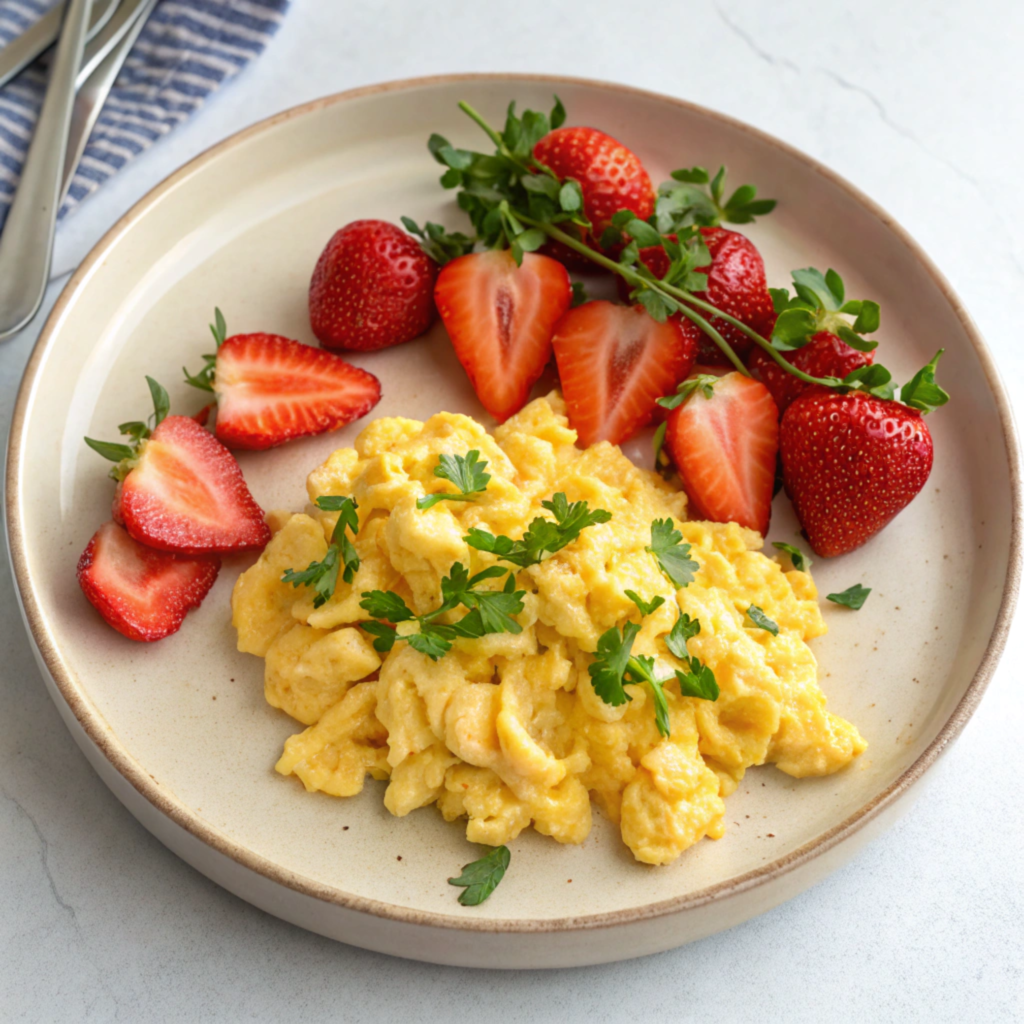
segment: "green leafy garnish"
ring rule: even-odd
[[[814,267],[792,271],[795,295],[791,297],[786,289],[770,289],[777,317],[771,340],[775,348],[781,351],[790,351],[806,345],[816,332],[827,331],[840,337],[847,345],[861,352],[868,352],[877,347],[877,342],[863,337],[878,330],[880,322],[880,307],[871,300],[845,300],[845,287],[839,274],[830,268],[824,275]]]
[[[486,900],[501,881],[510,863],[510,850],[503,845],[495,848],[479,859],[463,866],[461,875],[456,878],[448,878],[449,885],[463,887],[464,891],[459,895],[458,902],[465,906],[477,906]]]
[[[746,614],[757,627],[766,631],[774,636],[778,636],[779,632],[779,626],[770,618],[765,614],[761,608],[752,604],[748,608]]]
[[[484,471],[489,463],[480,460],[480,451],[471,449],[465,456],[443,454],[439,455],[439,463],[434,470],[434,476],[447,480],[456,486],[460,493],[452,494],[441,492],[421,497],[417,501],[417,508],[423,510],[431,508],[438,503],[445,500],[458,501],[475,501],[486,489],[492,476]]]
[[[665,603],[665,598],[658,594],[649,601],[642,599],[635,591],[627,589],[623,592],[636,606],[639,609],[641,616],[645,617],[651,614]]]
[[[682,534],[676,529],[672,519],[659,519],[651,523],[651,544],[645,549],[655,556],[662,571],[677,588],[687,587],[694,579],[694,575],[699,569],[699,564],[689,557],[690,545],[682,542]]]
[[[145,376],[154,408],[153,414],[145,421],[131,421],[120,424],[118,428],[119,433],[130,438],[130,444],[100,441],[88,437],[84,438],[85,443],[93,450],[116,465],[110,471],[111,478],[117,481],[122,481],[133,467],[141,451],[142,444],[151,436],[153,430],[170,414],[170,401],[166,389],[150,376]]]
[[[799,571],[808,571],[813,561],[800,549],[794,546],[784,542],[774,542],[773,547],[788,554],[795,569]]]
[[[184,367],[182,368],[185,378],[185,382],[192,386],[213,393],[213,383],[215,374],[217,354],[215,352],[203,355],[204,365],[200,371],[193,375]],[[218,306],[215,310],[215,322],[209,326],[218,350],[223,344],[227,337],[226,319]]]
[[[436,262],[442,266],[458,257],[472,252],[475,240],[460,232],[449,232],[441,225],[427,221],[422,229],[412,218],[402,216],[401,221],[408,231],[419,238],[421,248]]]
[[[690,618],[686,613],[680,613],[671,631],[666,637],[666,645],[675,656],[684,662],[685,669],[675,671],[682,695],[713,701],[717,700],[720,692],[713,670],[687,651],[687,641],[700,633],[701,628],[699,620]]]
[[[592,525],[609,522],[612,514],[602,509],[591,510],[586,500],[569,503],[565,494],[560,492],[553,495],[552,500],[542,502],[542,506],[554,516],[554,520],[538,517],[533,519],[520,541],[502,535],[496,536],[479,528],[472,528],[464,539],[470,547],[495,554],[502,560],[523,568],[537,564],[576,540],[584,529]]]
[[[699,391],[705,399],[711,399],[714,393],[713,388],[720,378],[710,374],[699,374],[682,381],[674,394],[657,399],[657,404],[667,409],[675,409],[693,395]]]
[[[572,291],[571,308],[575,308],[580,305],[588,301],[589,297],[584,283],[579,281],[573,281],[571,287]]]
[[[854,610],[858,610],[863,606],[872,589],[866,588],[859,584],[856,584],[839,593],[827,594],[827,600]]]
[[[314,589],[313,606],[318,609],[334,595],[339,574],[346,583],[351,583],[360,565],[360,558],[353,542],[345,533],[350,529],[354,538],[358,530],[357,502],[349,497],[329,495],[317,498],[316,506],[324,511],[336,511],[340,513],[332,534],[332,538],[324,557],[321,561],[313,561],[303,570],[288,569],[282,576],[282,582],[291,583],[294,587],[309,586]]]
[[[757,199],[757,188],[752,185],[742,185],[726,199],[724,185],[726,169],[723,165],[712,179],[705,168],[697,166],[671,172],[672,181],[661,184],[652,220],[662,234],[669,234],[691,225],[706,226],[717,226],[724,222],[739,224],[752,223],[756,217],[768,214],[776,207],[776,201],[772,199]]]
[[[382,621],[360,623],[363,629],[375,637],[373,646],[379,652],[390,651],[397,640],[406,640],[414,649],[436,661],[450,650],[455,638],[476,638],[493,633],[521,634],[522,626],[511,617],[522,611],[525,592],[515,590],[515,576],[505,568],[492,566],[472,576],[461,563],[455,563],[450,572],[441,582],[442,604],[433,612],[420,616],[415,615],[400,596],[390,591],[371,591],[363,593],[359,606],[374,619]],[[467,609],[467,614],[454,624],[437,621],[461,605]],[[482,582],[506,576],[504,587],[498,590],[479,587]],[[418,630],[400,633],[395,628],[397,624],[414,621]]]
[[[661,735],[669,737],[671,730],[668,706],[663,687],[673,678],[657,679],[654,674],[655,659],[649,656],[632,655],[632,646],[641,629],[637,623],[627,622],[621,631],[615,626],[600,636],[594,658],[588,669],[595,693],[608,705],[619,706],[632,699],[625,689],[626,684],[647,685],[654,702],[656,724]],[[686,640],[700,632],[700,623],[682,613],[665,641],[670,650],[684,662],[685,668],[676,670],[674,677],[683,695],[711,700],[717,700],[719,690],[712,671],[698,659],[687,654]]]
[[[912,377],[910,381],[903,385],[900,391],[900,401],[907,405],[926,414],[949,401],[949,394],[935,382],[935,374],[938,361],[944,353],[944,349],[940,349],[932,360]]]

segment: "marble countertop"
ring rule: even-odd
[[[1024,627],[1019,620],[989,692],[963,736],[933,772],[930,786],[902,822],[815,889],[738,928],[672,952],[598,968],[525,974],[465,971],[407,962],[337,944],[269,917],[215,886],[163,848],[121,806],[87,765],[47,697],[26,641],[5,559],[0,571],[0,1016],[11,1021],[381,1020],[459,1020],[490,1011],[505,1021],[691,1020],[756,1021],[1007,1021],[1024,1019],[1024,811],[1017,787],[1024,772]],[[67,276],[115,219],[177,166],[241,126],[316,96],[382,80],[454,71],[538,71],[611,79],[679,96],[741,118],[796,145],[852,180],[897,217],[933,256],[965,301],[994,351],[1018,410],[1024,397],[1024,345],[1018,307],[1024,288],[1024,203],[1015,199],[1024,151],[1018,116],[1024,108],[1024,8],[1010,0],[982,0],[965,6],[866,0],[856,4],[739,0],[637,9],[604,0],[469,5],[450,0],[333,4],[296,0],[284,26],[264,56],[210,102],[206,110],[111,181],[60,229],[48,310]],[[0,433],[5,439],[19,378],[43,318],[0,351]]]

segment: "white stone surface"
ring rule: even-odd
[[[461,1020],[484,1014],[506,1021],[714,1020],[719,1021],[1007,1021],[1024,1019],[1024,817],[1019,789],[1024,770],[1024,702],[1021,697],[1024,626],[1018,625],[988,694],[964,735],[934,772],[933,784],[903,822],[816,889],[739,928],[671,953],[600,968],[529,974],[460,971],[395,960],[333,943],[268,917],[219,889],[160,847],[111,796],[75,748],[43,688],[19,620],[8,568],[0,569],[0,1018],[14,1021]],[[931,253],[964,299],[995,353],[1019,409],[1024,394],[1021,298],[1024,293],[1024,203],[1017,192],[1022,160],[1024,8],[1010,0],[980,0],[968,5],[907,0],[863,0],[859,3],[739,0],[640,7],[607,0],[468,4],[447,0],[355,4],[294,0],[291,15],[270,50],[189,124],[139,159],[81,208],[60,232],[55,268],[71,269],[118,216],[179,164],[247,123],[316,96],[375,81],[451,71],[530,70],[618,80],[700,102],[770,131],[837,169],[891,211]],[[17,384],[41,321],[0,351],[0,432],[6,437]]]

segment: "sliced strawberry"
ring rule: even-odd
[[[156,641],[177,631],[190,610],[199,606],[217,578],[221,561],[215,556],[186,557],[152,549],[132,539],[124,528],[108,521],[91,539],[78,564],[77,571],[78,581],[87,598],[112,627],[130,639],[140,641]]]
[[[522,266],[517,266],[508,249],[464,255],[448,263],[439,274],[435,291],[436,305],[459,359],[465,369],[483,406],[500,423],[519,410],[528,400],[530,389],[540,376],[551,357],[551,339],[555,324],[571,304],[571,285],[567,271],[558,261],[532,252],[524,255]]]
[[[213,386],[219,400],[215,431],[218,439],[231,448],[263,450],[295,438],[334,430],[367,414],[381,398],[380,383],[375,376],[350,364],[334,354],[275,335],[253,334],[231,336],[218,348]]]
[[[779,439],[778,411],[767,387],[735,371],[713,380],[705,378],[706,386],[711,388],[711,397],[706,397],[705,387],[698,387],[672,414],[667,423],[666,447],[675,463],[696,515],[717,522],[734,522],[765,534],[769,525]]]
[[[141,445],[121,488],[120,513],[129,534],[136,540],[156,549],[190,555],[231,552],[264,546],[270,540],[270,531],[259,508],[244,481],[240,467],[229,451],[211,434],[187,416],[167,416]]]
[[[916,496],[928,480],[933,462],[933,440],[920,412],[899,403],[856,392],[841,394],[816,386],[789,405],[781,424],[781,452],[785,485],[813,551],[826,558],[854,550],[878,532]]]
[[[819,331],[813,335],[809,343],[798,349],[779,354],[796,368],[811,376],[820,377],[834,376],[841,379],[854,370],[873,363],[873,352],[861,352],[854,349],[830,331]],[[781,413],[797,398],[815,386],[786,371],[759,347],[755,347],[748,362],[751,373],[768,387]]]
[[[675,321],[656,322],[642,306],[627,307],[602,300],[588,302],[565,313],[555,328],[553,346],[570,424],[577,432],[580,445],[586,447],[602,439],[619,445],[652,420],[658,398],[670,393],[691,370],[696,356],[696,345],[686,338]]]

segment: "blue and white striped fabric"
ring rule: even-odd
[[[111,91],[59,214],[63,217],[128,162],[192,115],[216,89],[232,78],[262,52],[279,26],[291,0],[161,0],[142,32]],[[37,64],[0,90],[0,231],[6,218],[45,91],[46,72]],[[58,2],[54,0],[0,0],[0,48]]]

